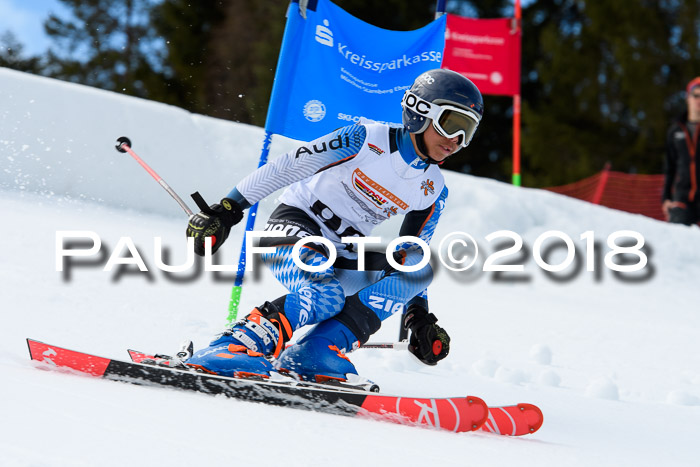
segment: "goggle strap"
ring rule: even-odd
[[[441,107],[437,104],[433,104],[421,98],[415,94],[409,91],[406,91],[403,101],[405,106],[414,112],[424,117],[435,120],[440,115]]]

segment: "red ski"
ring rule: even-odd
[[[533,433],[537,431],[542,426],[543,420],[543,415],[540,409],[533,404],[521,403],[513,406],[493,407],[489,407],[489,415],[487,420],[479,429],[484,431],[502,435],[517,436]]]
[[[497,434],[509,436],[519,436],[533,433],[540,429],[543,422],[543,415],[540,409],[533,404],[521,403],[516,405],[496,407],[489,407],[489,412],[487,420],[478,430]],[[146,359],[155,359],[153,355],[133,350],[127,350],[133,362],[139,363]],[[314,383],[305,383],[311,386],[324,386]],[[438,411],[433,408],[434,413]]]
[[[307,385],[302,382],[276,382],[222,377],[203,373],[116,360],[70,350],[28,339],[30,355],[32,359],[43,363],[43,368],[65,368],[96,377],[134,384],[176,388],[210,394],[222,394],[228,397],[249,401],[349,416],[359,416],[409,425],[417,425],[457,432],[473,431],[480,428],[489,417],[488,406],[478,397],[419,398],[394,396],[361,391],[321,387],[317,384]]]

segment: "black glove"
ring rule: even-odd
[[[403,327],[411,332],[408,350],[424,363],[428,365],[436,365],[438,361],[446,357],[449,352],[449,348],[450,338],[444,329],[434,323],[438,322],[434,314],[430,313],[421,306],[413,305],[408,308],[403,318]]]
[[[206,206],[206,202],[196,193],[192,195],[202,211],[192,216],[189,221],[186,231],[187,237],[194,237],[194,250],[197,255],[204,256],[205,252],[204,246],[206,237],[212,237],[212,254],[215,253],[228,237],[231,227],[237,224],[243,218],[243,210],[237,202],[231,199],[225,198],[221,200],[221,204],[214,204],[210,206]]]

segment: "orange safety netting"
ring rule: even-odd
[[[664,181],[664,175],[652,175],[630,174],[612,171],[606,169],[594,175],[568,185],[544,188],[547,190],[622,211],[640,214],[659,220],[665,220],[661,207],[661,198]]]

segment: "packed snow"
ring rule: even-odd
[[[126,348],[167,354],[189,338],[200,348],[225,325],[233,272],[164,273],[156,265],[156,236],[170,254],[169,265],[184,262],[186,213],[132,158],[113,149],[118,136],[129,135],[135,151],[194,208],[188,194],[198,190],[208,202],[219,201],[239,179],[257,166],[264,133],[260,128],[189,114],[181,109],[0,68],[0,201],[2,205],[2,325],[0,329],[0,466],[50,466],[335,465],[623,466],[698,465],[700,427],[700,313],[697,293],[700,274],[700,230],[607,209],[546,192],[448,172],[449,204],[432,244],[436,277],[430,288],[430,306],[452,338],[450,356],[434,368],[423,365],[405,351],[362,349],[349,355],[362,374],[377,382],[385,393],[424,396],[477,395],[493,405],[526,402],[537,404],[545,414],[544,426],[536,434],[514,439],[485,433],[461,434],[268,406],[160,388],[142,387],[51,371],[29,359],[25,338],[114,358],[127,359]],[[453,232],[468,232],[481,248],[476,265],[464,272],[452,272],[437,259],[439,242]],[[96,256],[71,259],[62,272],[57,270],[57,231],[94,232],[102,241]],[[608,240],[618,231],[636,231],[646,244],[641,254],[618,255],[613,261],[635,264],[645,255],[649,260],[640,271],[615,273],[603,259],[611,250]],[[243,287],[241,314],[285,291],[259,264]],[[507,236],[523,239],[523,248],[493,262],[525,265],[522,272],[483,272],[487,257],[514,244]],[[141,273],[135,265],[103,271],[108,259],[135,258],[127,248],[115,248],[128,236],[149,270]],[[221,265],[236,265],[243,226],[237,226],[215,260]],[[545,273],[534,258],[538,255],[553,266],[566,260],[566,236],[576,247],[572,264],[560,272]],[[393,316],[371,340],[392,342],[398,335],[398,320]],[[293,147],[297,143],[275,135],[271,158]],[[385,244],[396,236],[397,222],[377,229]],[[259,217],[265,219],[277,202],[274,194],[261,204]]]

